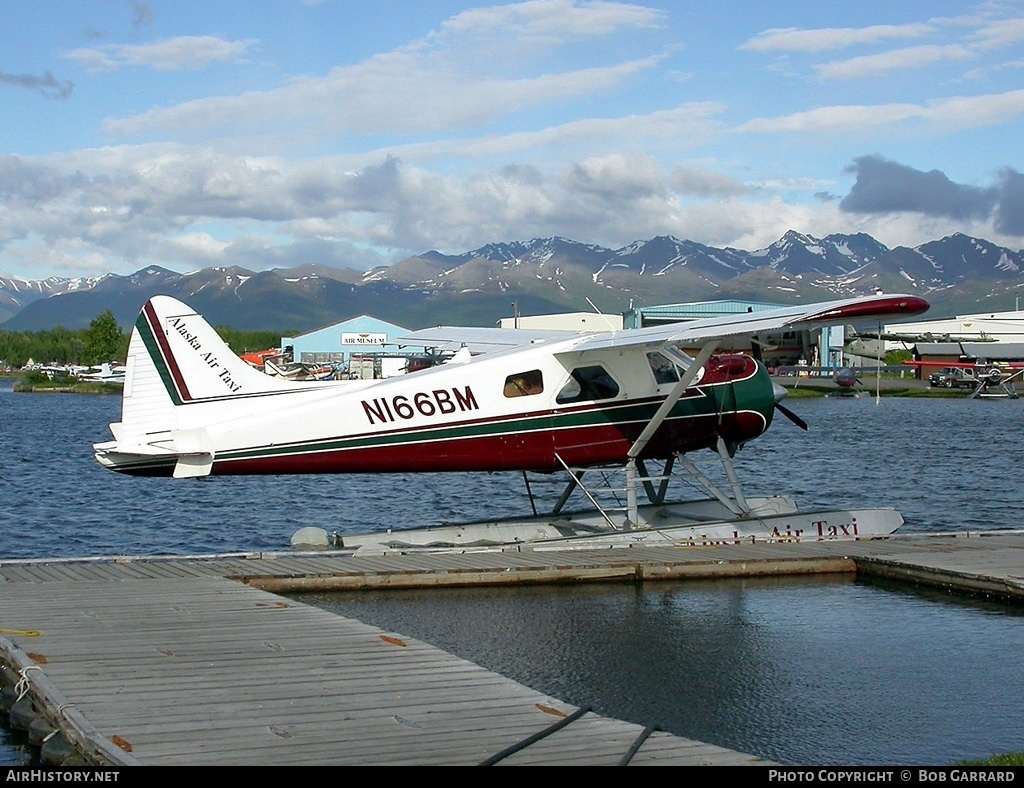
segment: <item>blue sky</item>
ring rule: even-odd
[[[433,249],[456,254],[490,243],[554,236],[615,248],[660,235],[752,250],[766,247],[789,229],[813,235],[866,232],[890,246],[913,246],[960,231],[1018,250],[1024,245],[1024,0],[988,2],[742,2],[731,0],[629,3],[550,0],[505,3],[296,0],[194,2],[190,0],[9,0],[0,6],[0,275],[33,279],[130,273],[154,263],[178,271],[235,264],[254,270],[314,263],[364,270]]]

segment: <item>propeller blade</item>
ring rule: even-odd
[[[807,431],[808,427],[807,423],[792,411],[779,403],[775,403],[775,407],[786,416],[786,417],[803,430]]]

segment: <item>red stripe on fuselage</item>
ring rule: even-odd
[[[571,467],[624,462],[627,452],[643,428],[644,423],[599,425],[498,435],[427,441],[414,445],[402,444],[307,452],[299,454],[215,461],[211,472],[215,475],[327,473],[515,471],[520,470],[551,471],[564,470],[557,456]],[[665,458],[674,453],[714,447],[719,436],[730,442],[742,442],[761,435],[767,426],[764,416],[756,411],[721,416],[680,418],[666,423],[648,444],[640,458]]]

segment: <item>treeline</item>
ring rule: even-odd
[[[31,360],[39,364],[82,365],[125,361],[131,333],[118,325],[109,309],[95,318],[87,329],[71,330],[59,326],[53,329],[33,332],[16,332],[0,330],[0,363],[19,370]],[[242,331],[218,325],[217,332],[235,352],[241,354],[246,352],[279,347],[282,333],[267,330],[253,331]]]

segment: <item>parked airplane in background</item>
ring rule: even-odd
[[[891,532],[903,523],[897,512],[888,509],[800,513],[787,497],[746,499],[731,462],[737,450],[769,429],[776,411],[800,421],[780,403],[786,390],[773,384],[764,365],[746,354],[714,354],[723,341],[765,332],[811,328],[865,319],[911,317],[927,310],[927,301],[910,295],[880,295],[631,330],[588,333],[445,327],[414,332],[400,341],[407,346],[464,348],[446,364],[387,379],[295,382],[263,374],[236,356],[202,317],[174,298],[155,296],[142,309],[131,337],[121,421],[111,425],[114,440],[94,445],[96,460],[109,469],[138,476],[201,477],[211,475],[256,474],[513,471],[567,474],[567,488],[549,514],[466,529],[461,526],[415,538],[403,531],[400,542],[424,544],[611,538],[652,539],[826,538]],[[592,470],[617,471],[626,477],[613,494],[622,505],[614,512],[582,483]],[[667,487],[678,463],[686,477],[711,493],[707,500],[667,503]],[[693,460],[709,449],[721,463],[727,482],[718,486]],[[567,499],[578,488],[595,507],[592,519],[563,513]],[[343,545],[370,544],[373,539],[345,533]],[[375,543],[390,544],[398,538],[386,533]],[[648,472],[648,462],[663,464],[658,472]],[[641,507],[638,498],[645,492],[650,504]]]
[[[842,395],[851,395],[856,394],[856,387],[864,385],[860,375],[865,372],[873,373],[879,369],[888,369],[883,367],[842,367],[798,366],[785,366],[777,368],[777,373],[787,375],[806,376],[813,382],[825,379],[833,380],[838,389],[838,393]]]
[[[862,385],[862,382],[855,369],[848,367],[842,367],[833,374],[833,379],[840,388],[852,389],[857,385]]]
[[[930,332],[913,333],[858,331],[850,325],[847,330],[846,335],[848,340],[875,340],[899,342],[909,345],[920,343],[949,343],[972,342],[992,342],[996,340],[983,332],[979,335],[960,335],[948,333],[941,334]]]
[[[88,381],[123,384],[126,376],[126,366],[119,364],[114,364],[105,362],[97,366],[88,367],[83,371],[78,374],[79,379]]]
[[[930,369],[951,371],[949,375],[929,375],[929,385],[946,388],[956,388],[965,387],[971,389],[970,398],[1018,398],[1016,384],[1024,375],[1024,362],[988,362],[980,360],[972,362],[924,361],[905,361],[902,365],[926,371]],[[958,375],[960,379],[954,379],[954,375]]]

